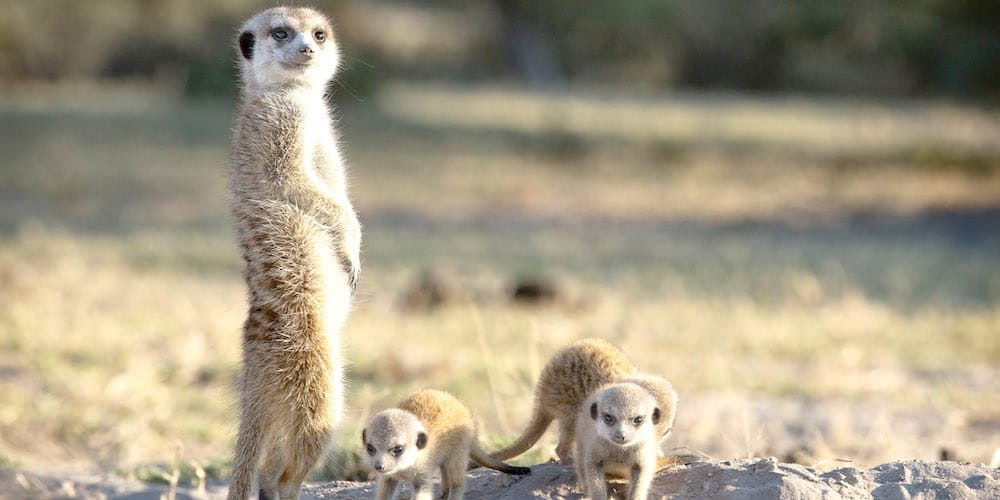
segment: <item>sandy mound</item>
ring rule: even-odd
[[[992,499],[1000,497],[1000,470],[977,464],[914,461],[892,462],[869,469],[846,467],[822,473],[804,466],[778,463],[774,458],[704,462],[671,468],[660,473],[654,483],[651,497],[665,496],[677,499],[887,499],[927,498],[932,499]],[[5,470],[0,472],[0,496],[7,498],[107,498],[145,500],[158,500],[167,488],[112,478],[62,477],[57,475]],[[530,476],[509,476],[487,470],[477,470],[470,473],[467,499],[515,500],[535,498],[572,499],[583,498],[575,484],[573,468],[557,464],[543,464],[534,467]],[[303,499],[369,499],[374,497],[374,483],[335,482],[304,487]],[[216,499],[225,497],[225,485],[212,485],[203,493],[182,489],[175,492],[178,499],[195,498]]]

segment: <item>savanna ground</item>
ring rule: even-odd
[[[892,459],[949,457],[988,463],[1000,440],[1000,114],[952,104],[692,95],[630,95],[592,89],[551,96],[513,90],[399,82],[363,100],[338,87],[340,126],[350,164],[354,199],[365,229],[363,278],[344,342],[349,367],[350,407],[329,460],[313,479],[360,477],[356,462],[361,424],[368,414],[423,386],[452,390],[478,414],[487,448],[512,440],[529,418],[533,382],[549,354],[575,339],[596,335],[619,344],[641,368],[672,378],[682,398],[669,448],[686,447],[717,458],[771,455],[809,465],[874,465]],[[232,102],[186,102],[154,88],[79,86],[6,90],[0,108],[0,466],[115,471],[159,481],[179,463],[185,475],[225,476],[236,425],[233,382],[238,370],[240,329],[245,312],[241,266],[228,216],[225,171]],[[512,302],[509,290],[524,280],[552,285],[556,299],[543,305]],[[549,434],[520,464],[547,460],[555,438]],[[431,276],[443,299],[429,306],[422,276]]]

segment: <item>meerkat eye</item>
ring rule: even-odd
[[[326,34],[323,30],[318,30],[314,32],[314,37],[316,41],[320,42],[324,42],[326,39]]]
[[[607,425],[611,425],[615,422],[615,418],[611,415],[609,414],[605,414],[603,418],[603,420]]]
[[[633,424],[637,426],[641,425],[642,424],[644,419],[643,418],[642,416],[638,416],[633,419]]]
[[[366,445],[366,450],[369,454],[370,455],[374,455],[376,452],[376,450],[374,446],[370,444]]]
[[[399,456],[403,454],[404,448],[401,446],[397,446],[391,449],[391,451],[392,455],[397,456]]]
[[[282,29],[277,29],[272,32],[271,35],[275,40],[285,40],[288,36],[288,32]]]

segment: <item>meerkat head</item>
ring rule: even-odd
[[[237,43],[240,57],[241,75],[245,89],[250,92],[259,92],[286,87],[306,87],[323,89],[336,73],[339,62],[339,52],[329,20],[322,14],[310,8],[294,7],[276,7],[261,12],[249,19],[241,28]]]
[[[607,386],[599,390],[592,400],[589,410],[590,416],[594,422],[597,435],[615,445],[625,447],[654,437],[655,432],[654,427],[659,421],[661,415],[655,399],[645,390],[635,384],[627,383],[620,383]]]
[[[389,409],[378,413],[371,418],[362,433],[362,441],[365,448],[364,456],[367,464],[379,474],[389,474],[412,467],[417,461],[421,452],[428,445],[428,435],[424,427],[416,416],[404,410],[396,409]]]

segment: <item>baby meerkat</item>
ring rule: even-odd
[[[365,461],[378,475],[378,500],[391,499],[399,480],[412,482],[415,492],[415,500],[430,500],[433,496],[433,474],[440,468],[442,478],[442,499],[462,499],[465,491],[465,470],[470,457],[481,465],[509,474],[521,475],[531,473],[529,468],[508,465],[493,459],[482,450],[477,442],[475,427],[471,413],[460,401],[450,394],[439,390],[425,389],[416,392],[404,400],[395,408],[384,410],[371,417],[362,433]]]
[[[244,500],[256,492],[261,499],[298,499],[301,482],[325,450],[343,407],[343,374],[339,338],[351,307],[352,294],[359,272],[360,226],[348,197],[344,168],[324,95],[328,82],[334,77],[339,61],[337,45],[328,19],[313,9],[278,7],[262,11],[243,24],[237,41],[241,71],[240,105],[233,133],[233,150],[229,168],[232,206],[248,290],[249,310],[243,333],[243,366],[240,378],[240,423],[229,493],[230,500]]]
[[[648,391],[633,383],[608,384],[594,393],[580,409],[577,419],[575,455],[578,480],[591,500],[603,500],[608,499],[607,474],[628,478],[628,500],[646,500],[656,467],[660,435],[656,427],[662,416],[656,400]]]
[[[559,424],[559,440],[555,452],[563,464],[573,464],[572,454],[576,421],[580,406],[593,391],[608,383],[619,381],[636,373],[636,368],[618,348],[608,342],[598,339],[585,339],[576,342],[556,353],[545,366],[536,385],[533,413],[528,427],[514,443],[503,449],[491,454],[494,459],[507,460],[523,453],[538,441],[553,420],[557,420]]]

